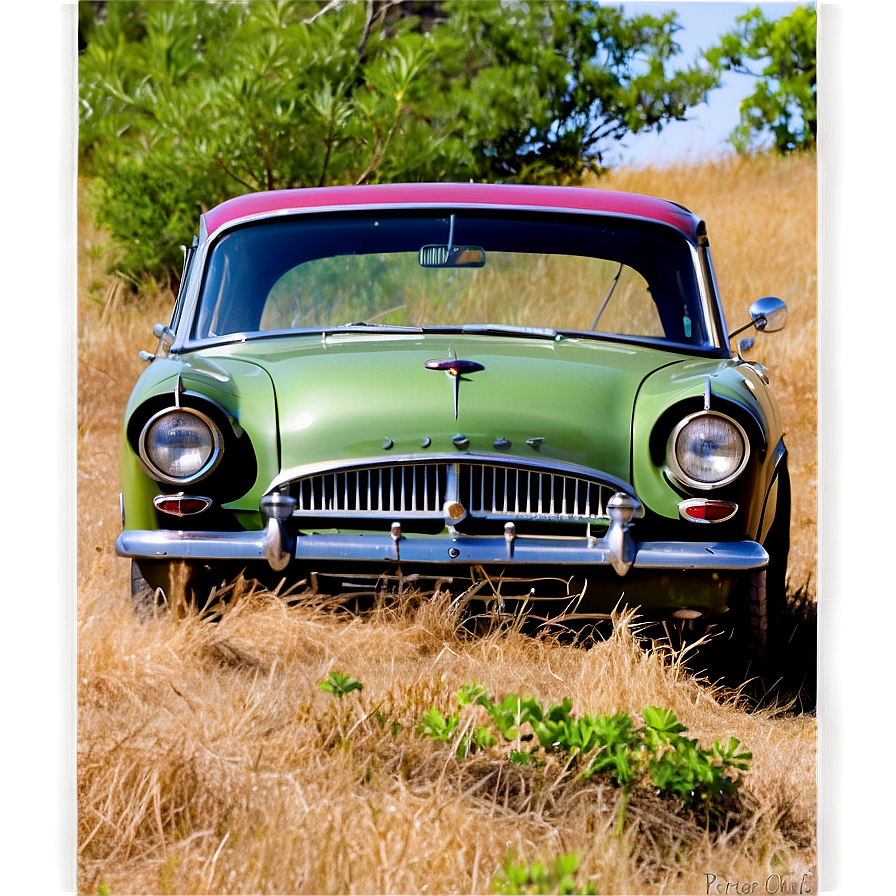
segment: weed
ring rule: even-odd
[[[418,734],[436,739],[444,743],[448,742],[454,737],[459,721],[459,715],[444,716],[437,708],[431,708],[425,712],[418,726]]]
[[[588,883],[583,887],[577,887],[575,875],[579,865],[579,856],[572,854],[558,856],[549,866],[537,861],[528,866],[523,862],[516,862],[512,853],[507,856],[501,869],[491,882],[493,891],[500,894],[559,894],[566,896],[574,894],[592,894],[596,892],[592,884]]]
[[[324,691],[340,698],[353,691],[361,691],[363,686],[359,680],[346,674],[334,671],[330,673],[329,677],[319,684],[319,688]]]
[[[507,758],[517,764],[539,764],[539,751],[561,754],[579,769],[579,777],[605,776],[622,790],[616,833],[621,833],[632,786],[650,784],[658,793],[676,802],[684,812],[699,811],[709,825],[725,815],[725,798],[735,796],[742,780],[738,773],[747,771],[753,753],[740,749],[740,741],[731,736],[725,744],[718,739],[709,750],[698,747],[697,741],[684,736],[685,729],[672,709],[649,706],[642,711],[644,725],[636,727],[629,713],[574,717],[570,698],[544,710],[535,698],[511,694],[496,702],[489,690],[474,682],[463,687],[456,697],[460,707],[483,707],[497,733],[512,747]],[[486,727],[476,728],[472,737],[468,732],[472,724],[462,725],[460,714],[446,716],[433,707],[424,714],[417,733],[449,744],[459,732],[455,751],[459,759],[465,759],[470,753],[496,745],[497,737]]]

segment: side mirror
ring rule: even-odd
[[[758,300],[751,305],[749,311],[751,318],[756,329],[766,332],[773,332],[782,329],[786,323],[788,313],[786,303],[777,297],[765,297]]]
[[[781,329],[785,326],[787,318],[787,307],[784,301],[775,297],[764,297],[756,301],[751,305],[749,310],[751,322],[732,331],[728,336],[729,340],[740,333],[753,327],[758,330],[766,332],[773,332]]]
[[[173,344],[175,337],[174,332],[168,327],[160,323],[156,323],[153,328],[153,335],[158,339],[167,347]]]

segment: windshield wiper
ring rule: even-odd
[[[486,324],[471,324],[460,327],[463,334],[477,334],[500,335],[528,337],[535,338],[556,339],[558,335],[557,331],[552,328],[530,327],[510,325]]]
[[[423,333],[423,327],[374,323],[363,321],[356,321],[333,327],[326,327],[321,330],[324,333],[341,332],[346,332],[354,330],[360,330],[373,329],[379,332],[402,332]]]

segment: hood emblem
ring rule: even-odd
[[[456,420],[458,417],[459,383],[465,373],[470,373],[484,369],[484,365],[474,361],[452,358],[432,359],[425,362],[426,369],[444,371],[453,382],[454,410]]]

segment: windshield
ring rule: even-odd
[[[264,220],[235,228],[217,239],[209,258],[192,335],[197,340],[232,335],[369,325],[442,329],[474,326],[522,328],[655,339],[692,346],[710,345],[690,246],[682,236],[667,228],[637,222],[564,214],[527,214],[496,210],[421,211],[417,210],[301,215]]]

